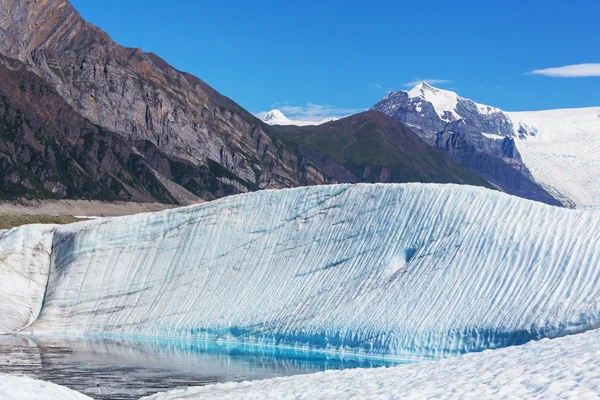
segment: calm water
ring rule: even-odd
[[[60,340],[43,338],[0,336],[0,373],[23,374],[39,379],[50,381],[84,393],[96,399],[134,399],[161,391],[222,382],[251,380],[310,373],[324,370],[362,367],[367,368],[395,365],[399,362],[287,350],[246,346],[221,345],[216,343],[147,340],[143,341],[121,340]]]

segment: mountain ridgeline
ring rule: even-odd
[[[371,112],[333,122],[320,127],[280,127],[267,125],[196,77],[175,69],[154,54],[119,46],[102,30],[86,22],[66,0],[0,1],[1,106],[0,131],[0,198],[79,198],[109,200],[156,201],[185,204],[201,199],[209,200],[231,194],[262,189],[345,182],[449,182],[488,186],[487,182],[442,153],[430,148],[404,126],[381,114]]]
[[[309,160],[316,165],[326,174],[341,182],[436,182],[440,183],[453,182],[490,187],[493,187],[480,176],[457,163],[437,149],[430,146],[404,125],[379,112],[369,111],[320,125],[300,127],[296,126],[266,127],[265,130],[282,141],[291,148],[297,148],[300,156]]]
[[[426,142],[450,155],[464,166],[476,172],[499,189],[513,195],[558,206],[563,205],[534,180],[529,170],[523,161],[514,140],[524,140],[537,134],[526,126],[516,125],[508,114],[499,109],[479,104],[459,96],[453,92],[432,87],[426,83],[421,83],[409,91],[390,92],[371,109],[375,111],[379,111],[409,126]]]

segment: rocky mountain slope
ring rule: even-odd
[[[86,22],[66,0],[46,0],[34,1],[8,0],[0,2],[0,52],[27,64],[30,69],[50,83],[74,110],[99,126],[112,131],[129,140],[143,140],[153,145],[170,157],[176,157],[209,169],[212,175],[239,191],[300,184],[299,174],[288,165],[297,160],[265,135],[258,120],[229,99],[219,94],[198,78],[176,70],[154,54],[119,46],[102,30]]]
[[[3,103],[5,108],[2,172],[0,178],[5,184],[1,197],[48,197],[114,200],[155,201],[186,204],[201,199],[212,199],[235,193],[264,189],[353,181],[353,172],[340,165],[341,171],[326,173],[323,164],[333,157],[308,155],[294,142],[284,142],[287,133],[280,127],[270,127],[196,77],[173,68],[154,54],[119,46],[102,30],[85,22],[67,0],[1,0],[0,5],[0,50],[5,78]],[[390,179],[401,182],[414,179],[411,169],[403,177],[394,167],[401,161],[388,158],[383,166],[395,171]],[[486,184],[479,176],[448,176],[447,182]],[[428,160],[414,159],[412,169],[421,170]],[[443,154],[437,154],[443,166],[448,163]]]
[[[198,197],[173,181],[179,181],[199,196],[208,197],[234,193],[233,188],[224,185],[210,173],[210,169],[173,157],[168,157],[149,141],[128,139],[92,123],[74,111],[51,86],[30,71],[19,61],[0,56],[0,182],[0,196],[5,199],[26,197],[31,198],[71,198],[173,203],[186,203],[198,201]],[[165,186],[164,181],[169,181],[171,185]]]
[[[379,112],[369,111],[317,126],[306,127],[288,126],[277,129],[270,127],[265,130],[292,148],[296,147],[302,157],[310,160],[326,174],[341,182],[454,182],[491,187],[489,183],[475,173],[455,162],[449,157],[425,142],[403,124]]]
[[[372,110],[380,111],[406,124],[428,143],[448,153],[465,166],[478,173],[503,191],[521,197],[556,205],[563,204],[549,193],[545,187],[536,181],[522,159],[515,140],[524,140],[535,134],[532,130],[522,126],[516,126],[509,115],[496,108],[479,104],[459,96],[453,92],[432,87],[426,83],[421,83],[409,91],[400,91],[388,93],[383,99],[373,106]]]

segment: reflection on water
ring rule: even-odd
[[[221,382],[250,380],[309,373],[330,369],[382,367],[398,364],[394,361],[343,356],[336,354],[314,353],[288,349],[196,342],[153,340],[80,340],[37,338],[18,336],[0,336],[0,373],[25,374],[32,377],[53,382],[84,393],[96,399],[134,399],[160,391]]]

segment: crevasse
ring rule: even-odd
[[[392,357],[438,357],[517,344],[546,337],[556,337],[597,327],[600,320],[600,211],[577,211],[552,207],[481,188],[452,185],[404,184],[400,185],[362,184],[313,187],[238,195],[205,204],[161,212],[86,222],[53,228],[48,283],[35,306],[28,305],[36,322],[14,325],[13,331],[46,335],[154,337],[234,341],[254,344],[286,346]],[[28,229],[31,241],[24,241],[25,248],[49,228]],[[0,263],[1,274],[20,269],[16,263]],[[3,250],[4,235],[0,239],[0,258]]]

